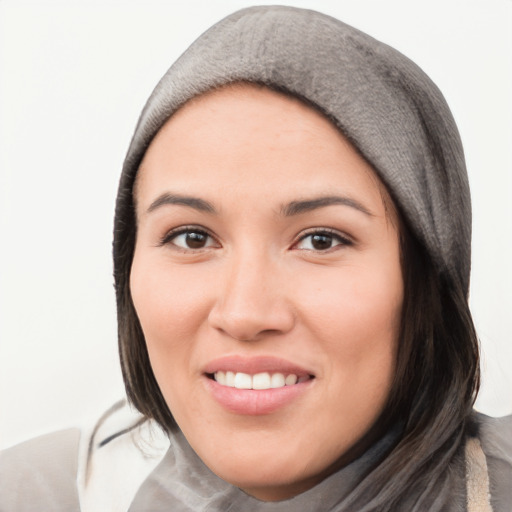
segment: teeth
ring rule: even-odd
[[[252,378],[252,388],[255,389],[261,390],[270,388],[271,382],[271,378],[269,374],[267,373],[261,373],[254,375]]]
[[[247,389],[262,390],[294,385],[294,384],[303,382],[309,379],[308,375],[299,378],[294,374],[290,374],[286,375],[281,373],[275,373],[271,374],[267,372],[260,373],[252,375],[241,372],[219,371],[214,374],[214,379],[220,384],[229,387],[233,387],[239,389]]]
[[[296,384],[298,379],[296,375],[292,374],[291,374],[287,376],[285,380],[285,384],[288,386]]]
[[[225,385],[231,387],[235,387],[235,373],[230,371],[228,371],[227,373],[226,371],[226,376]]]
[[[271,387],[274,388],[279,388],[285,386],[285,378],[284,374],[276,373],[272,375],[271,380]]]
[[[252,389],[252,377],[248,374],[237,372],[235,376],[234,382],[235,386],[234,387],[238,389]]]
[[[226,385],[226,373],[222,371],[220,371],[215,374],[215,379],[219,384]]]

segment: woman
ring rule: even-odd
[[[127,419],[125,407],[116,406],[103,417],[90,435],[81,435],[77,468],[56,466],[37,502],[68,489],[66,509],[79,500],[82,510],[508,510],[512,472],[511,419],[494,420],[471,413],[479,383],[478,344],[467,305],[470,259],[470,204],[462,148],[454,122],[440,92],[415,65],[392,49],[338,21],[315,12],[283,7],[262,7],[243,10],[226,18],[199,38],[161,80],[142,113],[123,168],[116,209],[114,255],[121,362],[129,400],[143,414]],[[53,451],[53,442],[71,452],[79,440],[73,433],[67,441],[38,442],[38,449]],[[20,488],[11,487],[6,503],[20,503]],[[5,468],[21,457],[13,450],[6,458]],[[78,489],[65,480],[78,473]]]

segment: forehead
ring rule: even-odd
[[[232,153],[234,149],[233,145],[240,141],[246,146],[245,136],[249,133],[254,137],[254,146],[266,136],[267,150],[273,151],[280,147],[294,149],[299,137],[301,143],[312,144],[316,147],[343,145],[352,146],[346,139],[322,113],[292,95],[279,92],[257,84],[235,83],[205,93],[190,100],[175,113],[158,132],[145,156],[142,167],[147,159],[148,153],[155,152],[155,146],[160,146],[160,139],[174,140],[179,136],[181,144],[191,142],[195,145],[195,152],[201,152],[202,148],[214,140],[228,143]],[[217,151],[222,152],[224,147],[220,146]],[[223,140],[223,136],[229,136],[229,140]],[[203,144],[196,144],[202,140]]]
[[[184,188],[202,186],[213,192],[218,188],[253,187],[256,182],[267,182],[270,186],[283,187],[292,194],[300,193],[301,186],[317,186],[321,194],[329,191],[320,189],[339,184],[341,179],[345,188],[363,187],[379,194],[379,198],[392,205],[386,190],[372,168],[326,116],[297,98],[255,84],[233,84],[204,94],[191,100],[171,117],[154,138],[139,168],[136,190],[137,204],[141,193],[157,193],[158,186],[175,186]]]

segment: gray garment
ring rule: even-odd
[[[220,511],[225,512],[249,511],[274,512],[319,511],[336,510],[336,506],[344,500],[357,485],[361,478],[374,462],[382,458],[398,436],[398,430],[389,433],[358,459],[322,482],[312,489],[291,499],[278,502],[263,502],[249,496],[239,489],[225,482],[212,473],[203,463],[188,444],[181,432],[172,438],[170,449],[163,460],[142,485],[131,507],[129,512],[143,512],[149,510],[153,512],[163,512],[169,510],[169,503],[173,503],[172,510],[178,512]],[[181,483],[174,487],[167,484],[172,481]]]
[[[172,436],[171,445],[164,458],[140,486],[128,512],[233,512],[237,511],[272,512],[318,511],[357,512],[345,508],[344,503],[370,468],[382,458],[399,435],[399,430],[390,432],[359,458],[310,490],[289,500],[272,503],[264,503],[253,498],[215,476],[202,462],[192,450],[181,433]],[[60,511],[74,512],[79,510],[76,486],[76,472],[78,452],[78,430],[69,430],[36,439],[10,449],[0,454],[0,512]],[[473,420],[488,465],[492,508],[493,512],[510,512],[512,508],[512,416],[496,419],[475,413]],[[441,482],[430,492],[440,500],[445,499],[449,505],[442,509],[446,512],[466,512],[465,459],[460,455],[451,462],[446,481]],[[110,433],[107,439],[95,439],[95,450],[101,450],[130,432],[125,432],[119,436]],[[397,511],[409,512],[414,509],[414,502],[419,490],[412,490]],[[123,475],[112,475],[118,478]]]
[[[76,482],[78,451],[80,429],[69,429],[42,436],[6,450],[0,453],[0,512],[72,512],[79,511],[79,503]]]
[[[200,36],[172,66],[155,88],[141,115],[125,160],[119,189],[115,225],[118,243],[114,245],[114,261],[125,251],[133,206],[131,196],[134,178],[148,145],[169,117],[189,99],[222,85],[238,81],[255,82],[286,91],[307,100],[324,112],[368,160],[387,187],[417,238],[422,241],[439,270],[467,295],[469,285],[471,242],[471,211],[469,187],[462,146],[456,125],[444,98],[438,88],[418,66],[399,52],[350,26],[319,12],[283,6],[261,6],[244,9],[223,19]]]
[[[512,416],[496,419],[479,415],[477,419],[482,447],[485,454],[489,471],[491,501],[494,512],[508,512],[512,511]]]

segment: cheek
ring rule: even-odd
[[[321,338],[335,340],[337,347],[352,350],[356,353],[367,343],[381,343],[385,340],[396,337],[400,321],[403,298],[403,288],[400,267],[391,267],[387,273],[373,271],[374,267],[364,268],[351,266],[330,274],[324,279],[319,275],[314,281],[321,283],[306,293],[299,290],[307,290],[306,285],[298,286],[296,296],[301,296],[299,303],[303,313],[303,318],[309,318],[310,323],[315,325],[315,330],[321,334]]]
[[[318,274],[312,282],[323,283],[314,287],[310,293],[301,295],[302,318],[307,319],[309,330],[316,333],[320,349],[326,355],[325,378],[331,383],[327,392],[333,404],[339,403],[342,396],[346,414],[350,414],[354,421],[370,422],[378,416],[387,399],[393,381],[403,300],[403,286],[401,269],[397,258],[392,259],[389,265],[379,257],[380,265],[372,260],[356,265],[347,266],[325,277]],[[338,418],[334,417],[332,422],[339,427]],[[381,271],[384,265],[387,271]]]
[[[135,308],[144,332],[148,346],[160,340],[170,344],[175,340],[177,341],[188,334],[190,330],[197,325],[203,315],[204,306],[207,301],[206,290],[195,280],[185,272],[175,272],[164,262],[156,261],[140,255],[136,252],[132,266],[130,279],[131,293]]]
[[[153,260],[145,254],[138,256],[136,251],[132,267],[130,281],[132,298],[144,335],[151,365],[156,379],[170,408],[175,407],[175,390],[181,389],[190,379],[190,362],[197,347],[198,334],[204,327],[207,316],[207,293],[198,280],[187,274],[191,272],[181,270],[180,272],[173,271],[168,262]]]
[[[197,349],[196,341],[207,317],[207,293],[199,280],[191,275],[192,270],[181,268],[180,272],[173,270],[167,261],[158,260],[147,253],[140,254],[136,251],[131,271],[130,282],[132,298],[144,335],[151,366],[157,382],[170,409],[174,414],[185,409],[192,414],[195,401],[189,398],[194,396],[195,390],[189,387],[192,378],[190,361],[194,358],[194,354]]]

